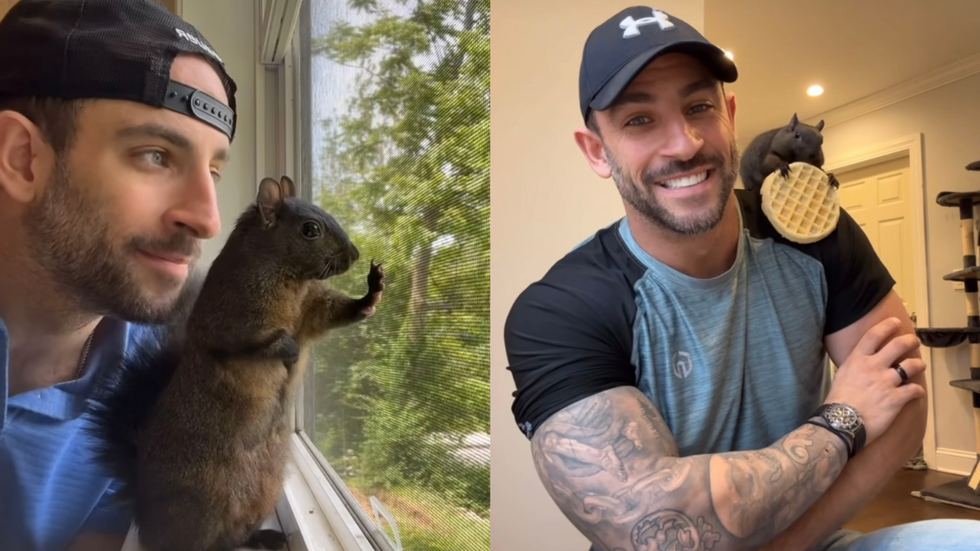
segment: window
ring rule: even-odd
[[[384,263],[387,289],[376,315],[362,323],[333,332],[316,348],[313,368],[304,386],[302,430],[325,461],[324,470],[349,499],[348,507],[369,532],[381,532],[411,551],[489,550],[490,443],[489,436],[490,73],[489,0],[306,0],[300,18],[303,172],[312,199],[337,218],[361,252],[361,260],[347,273],[326,283],[351,295],[364,295],[371,258]],[[383,513],[391,513],[398,531],[387,523],[374,524]]]

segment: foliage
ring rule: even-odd
[[[387,286],[377,314],[365,322],[335,332],[317,349],[316,434],[321,450],[342,475],[364,481],[371,489],[410,492],[414,487],[484,516],[489,515],[489,465],[474,466],[461,463],[453,454],[457,447],[433,442],[433,435],[489,434],[489,60],[489,0],[347,0],[358,13],[371,15],[369,24],[337,23],[324,37],[314,37],[313,52],[340,66],[359,68],[355,90],[341,116],[323,121],[325,139],[318,154],[326,176],[315,184],[321,205],[336,217],[360,250],[362,260],[347,274],[331,280],[331,286],[355,296],[365,293],[368,258],[384,262]]]

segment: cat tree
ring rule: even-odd
[[[967,508],[980,510],[980,306],[978,302],[978,279],[980,271],[977,261],[980,238],[980,215],[975,214],[976,207],[980,207],[980,191],[967,192],[939,192],[936,203],[944,207],[958,208],[962,241],[963,269],[944,275],[943,280],[963,282],[966,302],[967,326],[959,328],[917,328],[917,335],[924,346],[935,348],[954,347],[968,340],[970,347],[970,378],[950,381],[951,386],[971,392],[974,411],[974,424],[977,458],[969,475],[954,481],[925,489],[914,493],[917,497]],[[966,166],[967,171],[980,171],[980,160]]]

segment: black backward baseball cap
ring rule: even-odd
[[[659,56],[668,53],[686,53],[699,59],[721,82],[734,82],[738,75],[734,62],[726,56],[724,50],[708,41],[702,34],[684,21],[655,8],[640,6],[634,6],[621,11],[594,29],[586,41],[580,68],[580,106],[583,119],[587,120],[590,109],[604,110],[610,107],[619,95],[646,66]]]
[[[222,59],[207,40],[190,24],[170,12],[156,0],[22,0],[10,8],[0,24],[0,97],[51,97],[65,99],[109,99],[126,100],[169,109],[209,124],[233,140],[236,127],[236,84],[227,72]],[[228,106],[206,93],[185,84],[171,80],[170,72],[173,61],[181,53],[200,54],[206,58],[219,74],[229,100]]]

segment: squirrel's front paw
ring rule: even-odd
[[[376,305],[380,302],[385,286],[384,279],[385,275],[383,267],[380,263],[376,263],[372,259],[370,270],[368,276],[368,294],[366,298],[369,305],[361,311],[367,316],[372,316],[376,311]]]
[[[283,532],[272,529],[262,529],[250,535],[249,540],[242,546],[251,549],[278,550],[284,549],[288,546],[289,540]]]
[[[788,178],[790,173],[790,168],[789,164],[785,163],[781,163],[778,167],[778,169],[780,173],[783,178]]]
[[[840,184],[839,183],[839,182],[836,178],[833,173],[828,173],[829,183],[834,189],[838,189]]]

